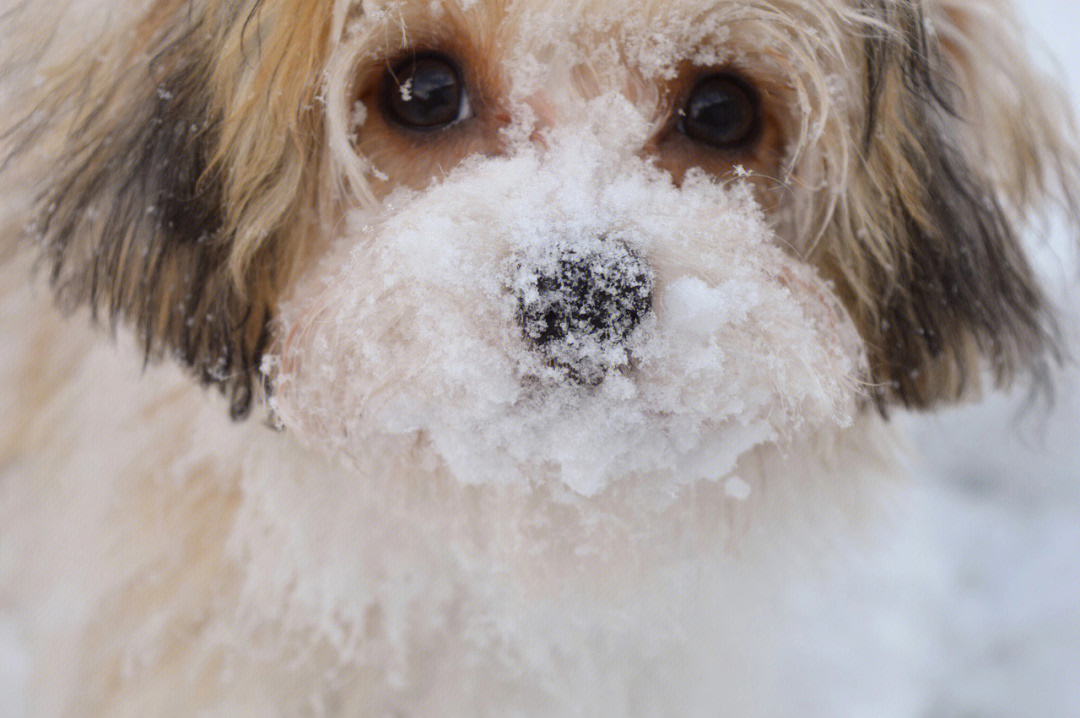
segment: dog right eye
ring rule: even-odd
[[[394,123],[413,130],[428,131],[441,129],[466,118],[469,111],[467,98],[459,70],[453,61],[439,53],[425,53],[407,58],[389,69],[384,79],[382,104],[384,112]]]
[[[692,139],[725,150],[739,150],[751,144],[758,134],[761,126],[761,115],[760,104],[757,94],[749,83],[734,74],[719,73],[702,78],[692,89],[682,114],[681,130]]]

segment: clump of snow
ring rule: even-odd
[[[752,490],[751,484],[736,476],[733,476],[725,482],[725,494],[730,497],[739,501],[744,501],[750,498]]]
[[[348,230],[323,265],[302,283],[296,301],[284,312],[273,405],[281,421],[308,441],[360,463],[372,437],[413,434],[426,442],[460,482],[503,484],[553,477],[583,496],[595,494],[622,477],[652,475],[664,486],[725,478],[745,452],[764,443],[785,443],[805,430],[846,427],[853,421],[864,366],[860,342],[848,318],[814,271],[779,247],[746,185],[718,183],[701,172],[690,172],[678,188],[668,175],[632,153],[650,123],[618,96],[594,100],[580,124],[548,134],[544,148],[524,144],[506,158],[472,158],[425,191],[398,190],[376,211],[357,210],[348,217]],[[639,258],[653,278],[651,309],[619,344],[597,336],[576,337],[585,349],[565,350],[559,362],[538,347],[521,325],[523,274],[507,268],[537,265],[538,257],[592,257],[594,275],[604,275],[613,251]],[[599,381],[560,380],[559,367],[586,361],[606,369]]]
[[[352,126],[358,128],[362,126],[366,123],[368,116],[368,110],[365,104],[358,99],[354,104],[352,108],[351,120]]]

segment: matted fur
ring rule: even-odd
[[[29,711],[49,715],[654,715],[680,704],[683,715],[770,715],[768,596],[796,556],[819,556],[877,501],[900,470],[884,418],[891,406],[927,408],[1041,372],[1057,354],[1055,325],[1017,237],[1049,199],[1070,203],[1076,182],[1075,129],[1055,86],[1031,67],[1017,23],[999,0],[445,0],[146,0],[122,4],[9,0],[0,11],[5,118],[0,119],[0,338],[0,397],[16,418],[0,427],[0,611],[13,616],[30,660]],[[745,403],[766,417],[721,476],[685,476],[694,462],[613,463],[598,482],[545,473],[565,455],[530,445],[503,464],[505,443],[482,444],[461,411],[492,406],[493,375],[517,398],[519,376],[498,361],[524,351],[494,304],[467,315],[460,307],[498,295],[495,272],[520,250],[507,229],[517,208],[609,240],[621,217],[642,233],[625,240],[657,269],[655,327],[678,326],[679,297],[719,294],[724,281],[761,286],[735,321],[687,311],[681,330],[742,352],[745,372],[693,371],[697,355],[643,354],[652,386],[681,392],[660,420],[631,393],[626,414],[649,429],[692,418],[695,438],[717,428],[699,408],[725,394],[691,379],[754,376],[755,401],[731,401],[733,424]],[[378,98],[388,67],[419,50],[446,51],[465,67],[473,117],[433,140],[404,133],[387,119]],[[762,96],[761,138],[743,153],[703,149],[678,132],[678,112],[695,79],[711,69],[739,72]],[[641,219],[614,199],[554,191],[567,137],[600,154],[595,166],[630,172],[635,193],[657,188]],[[412,207],[434,223],[497,218],[488,236],[448,232],[444,257],[463,252],[474,275],[449,281],[409,255]],[[727,227],[703,205],[668,223],[660,197],[699,202],[742,193]],[[530,168],[557,201],[515,199],[493,170]],[[430,315],[471,317],[479,327],[426,335],[399,318]],[[402,399],[440,411],[372,420],[368,411]],[[476,367],[439,344],[479,338]],[[118,351],[86,328],[86,314],[118,335]],[[198,390],[164,358],[173,359],[227,400]],[[490,434],[539,426],[527,405],[524,423],[501,422]],[[616,131],[603,127],[604,107],[625,107]],[[469,471],[487,458],[502,484]],[[285,432],[246,420],[254,408]],[[596,228],[587,208],[610,213]],[[668,246],[660,227],[681,233]]]

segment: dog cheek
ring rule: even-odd
[[[493,268],[498,266],[499,243],[474,226],[473,241],[457,247],[426,228],[403,238],[377,223],[367,227],[368,213],[360,212],[349,219],[350,231],[330,249],[324,260],[297,283],[275,323],[279,336],[266,372],[274,387],[270,403],[279,421],[306,442],[347,457],[380,427],[393,434],[418,430],[424,419],[415,412],[432,401],[448,405],[462,400],[453,387],[482,387],[487,401],[511,404],[520,390],[509,378],[513,376],[511,334],[500,329],[513,324],[513,305]]]

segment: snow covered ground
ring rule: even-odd
[[[804,627],[795,637],[787,669],[792,716],[841,718],[1074,718],[1080,715],[1080,369],[1072,367],[1059,372],[1057,402],[1052,411],[1025,410],[1025,392],[994,396],[978,405],[927,417],[906,417],[915,448],[917,481],[907,502],[890,516],[895,532],[824,579],[818,592],[801,592],[791,599]],[[1047,63],[1065,78],[1072,96],[1080,98],[1080,4],[1070,0],[1024,0],[1018,7],[1047,49]],[[1071,314],[1074,353],[1080,353],[1077,329],[1080,323],[1077,259],[1062,228],[1034,239],[1038,264]]]

